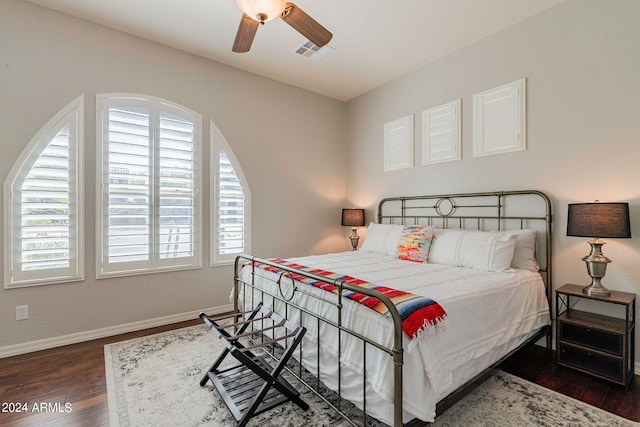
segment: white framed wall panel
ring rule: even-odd
[[[422,164],[426,165],[453,161],[461,159],[461,113],[460,115],[461,100],[459,99],[454,101],[438,106],[429,109],[422,112]]]
[[[409,115],[384,124],[384,171],[388,171],[412,167],[414,166],[414,119],[413,115]]]
[[[523,79],[473,95],[473,156],[478,157],[517,151],[526,150],[526,106],[525,79]]]

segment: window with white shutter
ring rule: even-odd
[[[183,107],[160,99],[133,95],[100,95],[99,100],[101,123],[99,130],[100,149],[98,155],[98,204],[97,251],[98,277],[147,273],[201,267],[201,216],[200,209],[201,161],[201,116]]]
[[[68,105],[49,121],[29,143],[12,169],[4,184],[5,250],[5,288],[40,285],[80,280],[84,278],[83,259],[82,207],[83,193],[82,152],[83,98],[79,97]]]
[[[236,255],[250,252],[250,211],[249,206],[250,196],[249,189],[241,169],[229,145],[215,125],[211,121],[212,157],[212,169],[214,176],[212,192],[212,199],[216,205],[211,209],[215,212],[212,225],[211,223],[212,237],[211,265],[233,261]]]

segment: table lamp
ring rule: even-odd
[[[591,253],[581,259],[586,262],[588,273],[592,279],[591,284],[583,289],[583,293],[596,296],[610,296],[610,291],[601,285],[601,280],[605,275],[607,264],[612,261],[602,254],[602,247],[605,243],[601,238],[631,238],[630,228],[629,207],[628,203],[601,203],[597,202],[591,203],[568,204],[567,236],[588,237],[593,239],[587,242],[591,245]]]
[[[352,231],[349,237],[354,251],[355,251],[358,245],[359,237],[357,233],[357,227],[361,227],[365,225],[364,209],[355,209],[342,209],[342,215],[341,226],[348,226],[352,227]]]

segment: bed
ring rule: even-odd
[[[235,311],[240,312],[261,302],[291,321],[306,327],[307,333],[295,356],[302,366],[290,373],[302,377],[303,365],[319,382],[302,381],[354,425],[367,425],[371,417],[392,426],[420,425],[431,421],[490,375],[500,363],[523,346],[544,338],[550,349],[551,235],[551,202],[543,192],[526,190],[483,193],[387,198],[378,203],[377,222],[369,225],[361,250],[280,260],[241,255],[236,260],[233,298]],[[405,306],[393,301],[398,293],[410,300],[431,300],[447,313],[408,332]],[[343,400],[361,409],[363,415],[356,419],[344,409]],[[321,391],[320,382],[337,394],[338,400],[326,398]],[[377,312],[362,301],[377,301]],[[382,289],[398,290],[390,294]]]

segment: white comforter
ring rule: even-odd
[[[499,273],[437,264],[417,263],[395,259],[389,256],[358,251],[288,259],[303,265],[346,274],[373,283],[390,287],[434,299],[447,311],[446,327],[433,333],[420,336],[409,351],[405,351],[404,378],[404,409],[408,417],[415,416],[426,421],[432,421],[435,414],[435,404],[442,398],[521,342],[534,331],[549,323],[549,310],[542,279],[539,274],[521,270]],[[393,337],[389,319],[355,302],[346,300],[343,321],[345,326],[375,339],[382,344],[392,347]],[[367,349],[367,379],[370,389],[386,403],[393,400],[393,371],[391,358],[380,350]],[[341,359],[344,365],[355,374],[354,379],[361,381],[363,344],[354,339],[343,338]],[[302,293],[296,293],[296,302],[335,320],[335,310]],[[338,353],[336,331],[321,325],[320,338],[321,348],[335,357]],[[367,408],[372,414],[391,424],[390,406],[371,405],[368,395]],[[317,323],[304,321],[308,329],[307,335],[314,343],[318,336]],[[328,298],[336,298],[332,294],[301,283],[306,291]],[[361,386],[350,387],[343,377],[343,388],[353,388],[354,392],[361,394]],[[258,278],[256,284],[260,287],[270,287],[268,281]],[[355,395],[347,398],[357,404],[363,399]],[[261,271],[259,276],[274,278],[275,274]],[[249,280],[250,269],[243,270],[243,279]],[[331,387],[331,379],[323,378],[326,384]],[[314,360],[308,360],[307,366],[315,365]],[[405,350],[408,346],[409,338],[405,336]]]

